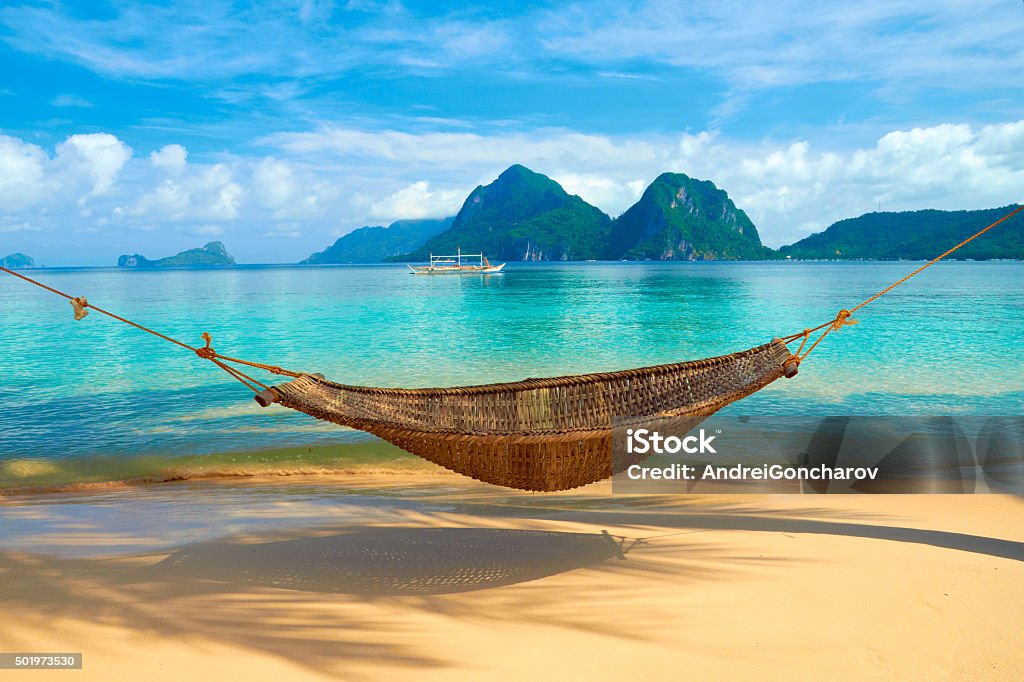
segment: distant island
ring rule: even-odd
[[[517,164],[507,168],[493,183],[473,189],[454,218],[398,221],[387,227],[363,227],[341,237],[330,247],[307,258],[303,263],[353,263],[425,261],[431,255],[454,253],[456,249],[483,253],[495,261],[644,260],[673,261],[748,260],[926,260],[1013,210],[1016,206],[966,211],[926,210],[870,213],[836,222],[823,231],[776,250],[763,245],[751,219],[716,184],[680,173],[663,173],[652,182],[634,205],[614,219],[577,196],[568,194],[555,180]],[[990,234],[957,252],[956,259],[1024,259],[1024,215],[1018,215]]]
[[[428,239],[447,230],[451,225],[454,217],[441,219],[417,220],[399,220],[387,226],[368,226],[359,228],[341,237],[325,250],[313,254],[300,263],[304,264],[380,263],[387,258],[397,256],[411,251],[424,244]]]
[[[204,266],[226,266],[235,265],[235,260],[227,251],[223,243],[216,241],[207,244],[203,247],[187,250],[172,256],[154,260],[150,260],[139,254],[123,255],[118,258],[117,266],[127,268],[148,268],[171,267]]]
[[[31,268],[35,267],[35,262],[32,257],[22,253],[18,252],[6,256],[0,259],[0,264],[4,267],[12,269]]]
[[[863,260],[926,260],[935,257],[943,250],[956,244],[1015,209],[1017,204],[984,210],[960,211],[925,210],[902,212],[876,212],[836,222],[825,230],[778,249],[782,257],[796,259]],[[978,240],[966,245],[954,255],[959,260],[1024,259],[1024,221],[1019,214]]]
[[[774,257],[773,250],[762,245],[757,229],[744,211],[737,208],[726,192],[709,181],[701,181],[680,173],[663,173],[647,188],[638,202],[613,221],[604,254],[607,259],[644,260],[757,260]]]

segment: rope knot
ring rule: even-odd
[[[76,321],[81,320],[88,315],[88,303],[85,297],[76,297],[69,300],[74,309],[74,318]]]
[[[843,327],[857,324],[858,320],[854,319],[850,319],[851,311],[843,308],[837,315],[831,326],[832,331],[840,331]]]
[[[201,358],[209,360],[212,360],[217,357],[215,350],[211,347],[212,337],[208,332],[204,332],[201,336],[205,342],[206,346],[195,349],[196,354]]]

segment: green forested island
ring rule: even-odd
[[[8,255],[0,259],[0,265],[11,269],[30,268],[35,267],[35,262],[32,257],[20,252],[16,252]]]
[[[925,260],[930,259],[1012,211],[1016,205],[970,211],[925,210],[902,212],[878,212],[836,222],[824,231],[778,249],[781,256],[796,259],[818,259]],[[1024,259],[1024,218],[1018,215],[955,253],[956,259]]]
[[[196,266],[224,266],[235,265],[235,260],[227,251],[223,243],[216,241],[207,244],[203,247],[186,250],[175,255],[155,260],[150,260],[139,254],[119,256],[117,263],[117,267],[137,268],[179,267]]]
[[[420,247],[430,238],[444,231],[450,227],[454,218],[450,217],[442,219],[416,220],[399,220],[387,226],[368,226],[359,228],[339,238],[329,247],[323,251],[315,253],[300,263],[304,264],[379,263],[387,258],[401,255]]]
[[[447,230],[429,239],[419,248],[390,260],[413,261],[426,260],[429,255],[454,253],[457,248],[480,252],[495,260],[585,260],[601,258],[611,221],[607,215],[575,195],[569,195],[556,181],[518,165],[512,165],[488,186],[479,186],[471,193]]]
[[[756,228],[744,212],[736,207],[725,191],[717,188],[712,182],[696,180],[684,174],[663,173],[646,189],[639,201],[614,221],[604,252],[607,259],[648,260],[754,260],[772,257],[772,251],[762,245]]]

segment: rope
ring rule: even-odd
[[[1024,205],[1020,205],[1014,210],[944,252],[890,285],[850,309],[843,309],[831,320],[816,327],[803,332],[784,337],[784,342],[794,341],[803,335],[804,341],[793,357],[795,362],[799,363],[813,351],[830,332],[838,332],[845,326],[854,325],[858,323],[857,319],[852,319],[851,315],[858,310],[866,306],[950,255],[956,251],[1024,210]],[[801,356],[800,352],[806,343],[807,335],[824,328],[823,332]]]
[[[0,270],[71,301],[76,310],[75,319],[83,319],[86,309],[90,309],[193,352],[200,358],[209,360],[252,390],[257,393],[268,386],[237,369],[224,363],[228,362],[257,368],[282,376],[299,377],[299,373],[283,369],[278,366],[244,360],[218,354],[211,346],[212,338],[206,331],[201,335],[207,345],[200,347],[193,346],[118,315],[88,302],[84,297],[75,297],[0,265]]]

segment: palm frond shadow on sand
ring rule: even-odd
[[[20,613],[19,619],[45,629],[50,621],[70,619],[171,638],[192,639],[197,637],[285,659],[317,671],[355,678],[357,664],[377,661],[411,669],[454,665],[439,654],[414,645],[425,618],[440,613],[464,622],[481,624],[508,620],[634,638],[651,614],[639,610],[630,621],[610,622],[595,604],[626,595],[630,588],[609,588],[602,584],[607,571],[636,576],[671,573],[673,579],[710,579],[725,572],[730,557],[695,543],[685,549],[689,560],[666,567],[630,560],[630,552],[645,545],[608,534],[509,529],[383,527],[351,530],[253,544],[234,538],[188,546],[154,564],[151,556],[98,559],[70,559],[0,552],[0,609]],[[593,571],[582,584],[552,586],[544,578],[580,569]],[[19,640],[13,623],[0,622],[0,642]],[[521,591],[491,590],[522,583]],[[117,656],[116,649],[91,654]],[[380,607],[365,609],[368,601]]]

